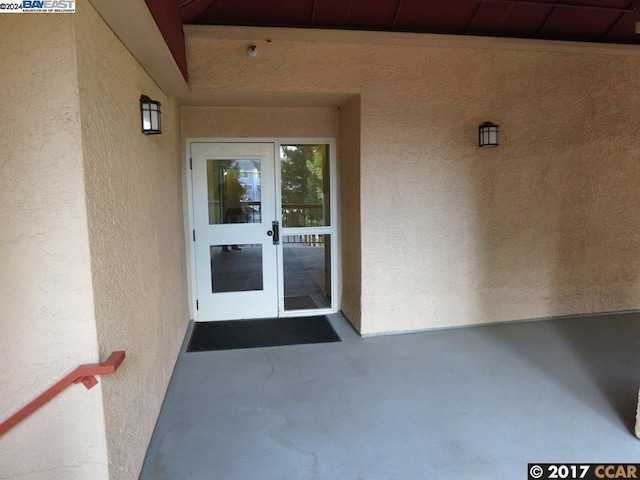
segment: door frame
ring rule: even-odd
[[[331,227],[317,227],[318,230],[330,230],[333,237],[331,244],[331,309],[298,310],[286,312],[283,307],[283,290],[282,243],[277,247],[278,265],[277,282],[279,318],[320,315],[339,312],[338,304],[340,297],[340,248],[338,204],[339,197],[337,171],[337,156],[336,139],[332,137],[190,137],[185,139],[185,163],[187,222],[185,231],[189,258],[188,288],[194,322],[200,321],[199,316],[196,282],[196,262],[194,232],[195,224],[193,202],[193,188],[191,172],[191,143],[274,143],[274,148],[276,199],[276,212],[281,213],[282,209],[282,199],[278,189],[281,183],[280,152],[281,145],[289,145],[293,144],[304,145],[325,144],[329,145],[330,203],[330,212]]]

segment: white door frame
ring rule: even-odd
[[[279,187],[281,181],[280,154],[280,145],[329,144],[329,153],[331,226],[313,228],[317,234],[331,234],[333,238],[331,244],[331,308],[323,309],[284,311],[283,299],[284,283],[282,268],[282,241],[278,247],[278,285],[279,317],[290,317],[319,315],[338,312],[339,292],[339,250],[338,197],[336,139],[328,137],[191,137],[185,139],[185,167],[188,219],[186,235],[190,260],[189,288],[191,295],[192,312],[195,321],[205,321],[199,319],[197,292],[196,285],[196,262],[194,233],[193,188],[191,173],[191,143],[273,143],[275,147],[275,177],[276,187]],[[281,196],[278,190],[276,196],[276,212],[282,212]],[[281,237],[287,234],[295,234],[296,228],[281,229]]]

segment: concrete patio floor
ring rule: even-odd
[[[344,342],[199,353],[180,353],[140,478],[144,480],[282,480],[286,479],[347,480],[419,479],[486,480],[527,478],[527,463],[640,462],[640,441],[632,435],[640,375],[640,313],[632,313],[516,323],[366,338],[360,338],[339,314],[329,316]]]

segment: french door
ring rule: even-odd
[[[335,311],[335,225],[332,188],[333,142],[248,142],[192,141],[188,143],[191,180],[191,209],[193,228],[194,289],[197,321],[263,318],[293,315],[308,315]]]

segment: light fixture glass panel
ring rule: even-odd
[[[152,129],[151,112],[147,110],[143,110],[142,114],[143,116],[143,128],[144,130],[148,130]]]

